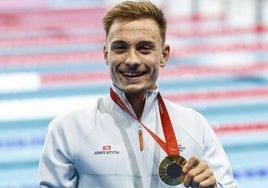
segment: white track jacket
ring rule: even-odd
[[[167,155],[149,134],[137,121],[123,110],[112,100],[110,96],[106,96],[91,104],[86,108],[74,111],[70,113],[58,116],[50,123],[39,165],[39,179],[40,187],[79,188],[169,188],[173,187],[180,188],[184,188],[183,184],[175,186],[170,186],[161,181],[158,175],[158,166],[160,161]],[[224,151],[220,143],[212,129],[203,116],[191,109],[180,106],[170,101],[164,100],[175,132],[180,153],[186,160],[195,155],[207,162],[214,172],[218,183],[218,187],[229,188],[236,188],[237,184],[233,178],[230,166]],[[154,91],[148,91],[145,105],[141,121],[152,131],[165,141],[160,118],[157,100],[158,89]],[[143,132],[144,150],[140,151],[138,132],[141,128]],[[127,105],[132,110],[124,94],[113,86],[113,89]]]

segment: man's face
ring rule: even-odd
[[[157,23],[152,19],[147,18],[145,19],[140,19],[131,21],[125,20],[117,20],[113,23],[107,36],[106,43],[103,48],[104,58],[109,68],[110,74],[113,84],[127,94],[133,94],[145,91],[149,89],[151,90],[156,88],[156,83],[159,73],[159,68],[164,67],[169,56],[169,45],[162,46],[162,40]]]

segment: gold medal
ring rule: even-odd
[[[187,161],[182,157],[178,155],[171,155],[166,157],[160,162],[158,170],[158,172],[161,180],[167,184],[170,185],[178,185],[182,183],[184,179],[185,174],[182,171],[183,166],[185,165]]]

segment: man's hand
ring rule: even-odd
[[[213,172],[209,167],[207,163],[202,161],[197,157],[196,156],[192,156],[183,167],[183,172],[185,173],[185,177],[184,182],[183,182],[186,187],[191,187],[196,188],[194,187],[201,188],[215,188],[216,186],[216,179]]]

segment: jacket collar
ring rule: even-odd
[[[159,87],[157,86],[158,87],[154,90],[147,90],[146,95],[146,100],[143,112],[143,115],[147,113],[148,111],[152,106],[156,100],[158,92],[159,92]],[[130,110],[133,114],[134,112],[124,92],[120,90],[120,89],[113,85],[112,84],[112,88],[115,93],[116,91],[116,93],[120,98],[126,105]]]

